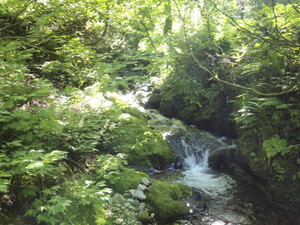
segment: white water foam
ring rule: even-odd
[[[191,150],[189,145],[183,140],[181,140],[183,146],[185,147],[186,157],[184,160],[184,164],[185,170],[183,173],[184,177],[178,182],[190,187],[195,188],[200,190],[206,194],[213,197],[218,197],[218,198],[227,196],[229,188],[231,188],[234,182],[230,177],[224,174],[216,173],[212,171],[209,167],[208,159],[209,155],[209,150],[201,149],[200,145],[196,151],[202,153],[201,157],[198,157],[194,154],[195,150],[193,151]]]

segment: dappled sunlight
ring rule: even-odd
[[[0,127],[0,218],[2,224],[128,224],[132,225],[151,224],[195,224],[199,225],[254,224],[287,225],[296,212],[300,175],[299,140],[300,119],[299,98],[299,4],[294,1],[182,0],[132,0],[119,1],[105,0],[0,0]],[[130,190],[141,191],[147,198],[137,200]],[[170,180],[176,177],[177,184],[157,183],[158,179]],[[201,130],[206,130],[217,135],[239,139],[235,141],[215,136]],[[152,179],[140,190],[142,178]],[[176,187],[191,195],[184,199]],[[224,173],[236,175],[237,184]],[[165,197],[169,194],[176,196],[174,200]]]
[[[69,97],[62,96],[57,100],[62,104],[70,104],[72,108],[79,111],[86,112],[91,110],[98,111],[103,111],[107,110],[115,104],[124,107],[135,107],[141,111],[145,110],[138,104],[135,96],[131,93],[124,94],[115,92],[100,92],[98,85],[94,85],[88,87],[83,91],[74,92],[73,96]]]
[[[112,106],[112,102],[108,101],[105,97],[103,93],[100,92],[92,96],[86,95],[83,100],[82,103],[87,105],[91,107],[91,108],[97,110],[97,109],[110,108],[108,107]]]
[[[132,117],[130,114],[126,113],[122,113],[121,115],[120,113],[119,119],[122,120],[127,120]]]

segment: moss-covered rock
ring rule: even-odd
[[[299,169],[299,165],[294,164],[286,158],[282,157],[275,158],[268,161],[265,154],[264,150],[262,149],[261,142],[258,137],[255,130],[244,130],[240,129],[239,133],[238,142],[239,147],[237,152],[241,154],[250,170],[250,173],[248,170],[248,177],[243,174],[233,174],[236,180],[250,183],[248,184],[255,183],[251,180],[259,181],[258,187],[264,191],[266,200],[273,204],[275,203],[277,208],[279,209],[287,215],[292,214],[288,217],[291,218],[295,215],[300,214],[294,209],[299,209],[300,201],[299,188],[300,190],[300,184],[299,180],[293,178],[293,174]],[[282,173],[278,173],[274,167],[274,163],[282,168]]]
[[[114,176],[108,181],[109,183],[109,185],[115,192],[123,194],[126,191],[130,189],[135,189],[140,183],[142,178],[145,177],[149,179],[150,179],[148,175],[145,173],[137,171],[133,169],[128,168],[124,168],[118,175]]]
[[[137,219],[143,223],[149,223],[151,220],[152,219],[148,212],[145,210],[143,210],[139,212],[137,216]]]
[[[167,142],[161,134],[152,127],[147,124],[146,114],[144,114],[135,109],[127,107],[122,111],[114,112],[109,115],[112,122],[115,122],[114,128],[110,130],[105,134],[104,139],[99,147],[101,149],[106,149],[110,153],[114,154],[119,153],[124,153],[128,156],[127,160],[130,165],[137,165],[145,168],[150,167],[161,168],[166,165],[175,161],[176,161],[176,158]]]
[[[151,185],[147,194],[147,198],[146,202],[152,207],[155,214],[155,218],[162,222],[166,222],[171,221],[176,219],[185,213],[186,213],[187,209],[185,205],[181,200],[186,196],[188,196],[191,192],[190,188],[179,184],[172,183],[160,181],[154,181],[152,185]]]
[[[217,170],[226,171],[230,168],[231,164],[234,162],[235,158],[235,149],[230,149],[230,148],[228,149],[222,149],[216,150],[211,153],[210,154],[208,160],[210,167]]]

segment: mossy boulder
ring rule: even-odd
[[[115,176],[111,177],[109,181],[109,186],[116,192],[122,194],[126,191],[137,188],[137,187],[140,183],[142,178],[145,177],[149,179],[150,179],[148,175],[145,173],[128,168],[124,168],[120,173]]]
[[[148,205],[150,205],[153,210],[155,214],[155,218],[162,222],[167,222],[172,221],[178,218],[182,215],[187,212],[187,208],[181,200],[186,196],[191,195],[191,190],[187,187],[180,184],[166,182],[160,181],[154,181],[150,187],[148,192],[146,201]]]
[[[245,130],[239,129],[238,146],[238,153],[242,155],[250,171],[247,171],[252,179],[260,182],[256,185],[263,190],[268,199],[266,200],[274,204],[275,202],[277,208],[279,209],[287,215],[292,214],[287,217],[292,218],[296,215],[299,215],[300,197],[299,192],[300,188],[300,184],[299,180],[293,178],[295,171],[299,170],[299,165],[294,165],[291,161],[284,157],[279,157],[271,159],[269,163],[266,160],[266,156],[264,150],[262,149],[261,142],[254,130]],[[239,181],[245,182],[245,179],[249,184],[254,183],[242,174],[238,175],[234,174],[234,178]],[[283,170],[281,174],[276,172],[273,163],[280,166]]]
[[[127,159],[129,165],[139,166],[144,168],[153,167],[160,169],[166,165],[176,161],[176,157],[165,139],[159,132],[149,125],[147,123],[146,113],[144,114],[135,109],[126,107],[123,111],[114,112],[109,115],[110,119],[114,124],[114,127],[106,133],[103,140],[101,140],[101,145],[99,149],[106,149],[110,154],[124,153],[128,156]]]
[[[142,222],[143,224],[145,223],[149,223],[151,220],[152,219],[148,212],[145,210],[143,210],[139,212],[137,216],[138,220]]]

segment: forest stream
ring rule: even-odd
[[[290,223],[286,219],[286,215],[278,208],[270,203],[265,195],[257,184],[253,184],[246,186],[225,173],[210,168],[209,161],[210,154],[216,151],[229,149],[234,150],[237,148],[235,141],[224,137],[218,137],[208,132],[199,129],[194,126],[185,125],[182,121],[172,118],[163,117],[157,110],[146,110],[137,103],[136,97],[132,93],[124,96],[132,106],[136,107],[150,115],[148,123],[160,131],[169,143],[178,158],[178,162],[161,171],[154,169],[150,170],[150,174],[157,179],[161,179],[185,185],[193,189],[193,195],[184,200],[190,212],[175,224],[208,225],[281,225]],[[147,92],[142,94],[147,97]]]
[[[104,0],[0,0],[0,225],[300,225],[300,0],[189,0],[126,0],[122,1]]]

